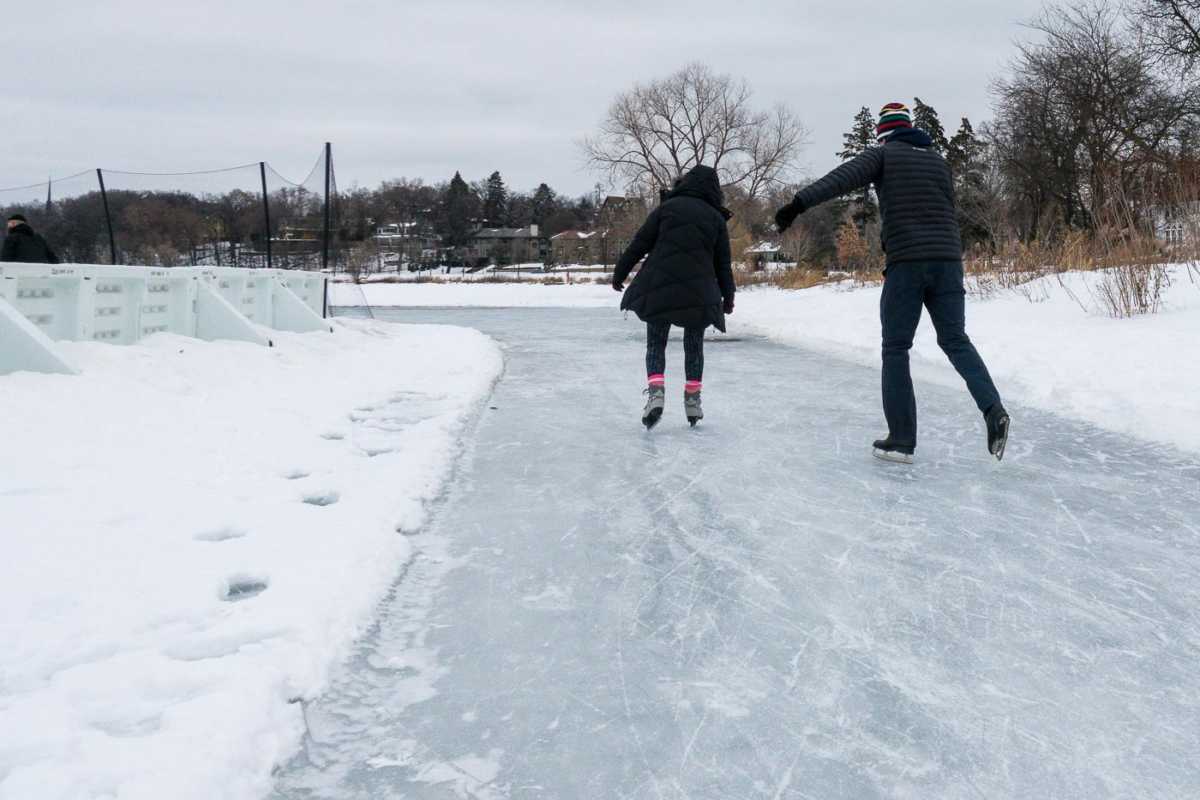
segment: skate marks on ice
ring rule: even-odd
[[[329,690],[320,698],[303,704],[307,731],[299,754],[280,772],[274,797],[384,798],[421,796],[438,797],[501,798],[509,795],[494,785],[504,753],[482,741],[476,751],[447,755],[415,737],[405,718],[405,711],[437,696],[435,685],[448,671],[427,639],[432,629],[428,617],[433,595],[444,574],[453,565],[445,553],[445,541],[421,533],[412,538],[415,554],[382,604],[380,617],[364,637],[349,661],[340,667]],[[412,787],[427,787],[433,794],[418,794]],[[397,794],[400,785],[411,788]]]
[[[422,543],[420,558],[331,692],[307,707],[311,733],[302,754],[281,772],[277,797],[770,798],[1195,797],[1200,791],[1193,755],[1198,749],[1200,524],[1196,520],[1200,468],[1193,459],[1019,407],[1007,459],[998,466],[986,453],[982,424],[965,393],[921,384],[922,440],[917,465],[904,469],[872,460],[868,444],[878,435],[877,372],[752,339],[709,351],[705,424],[690,431],[683,420],[678,343],[671,343],[667,415],[651,434],[639,428],[641,328],[595,311],[439,312],[438,320],[477,326],[507,343],[509,362],[468,469]],[[628,382],[596,385],[595,376],[621,373],[612,364],[629,364]]]

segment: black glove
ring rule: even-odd
[[[777,229],[781,233],[785,232],[793,223],[798,216],[804,211],[804,207],[796,197],[788,204],[779,209],[776,213],[774,218]]]
[[[614,276],[612,284],[612,288],[619,293],[624,291],[624,286],[623,281],[619,280]]]
[[[724,299],[723,304],[723,310],[726,315],[732,315],[734,311],[734,296],[729,297]]]

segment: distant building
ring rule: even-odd
[[[1197,244],[1200,240],[1200,203],[1192,202],[1169,208],[1158,208],[1153,211],[1153,221],[1156,238],[1170,249],[1175,249]]]
[[[768,241],[762,241],[743,251],[746,258],[746,264],[753,271],[769,271],[794,263],[795,259],[785,252],[780,244]]]
[[[502,266],[526,263],[546,263],[550,250],[549,240],[541,234],[538,225],[533,224],[523,228],[479,228],[472,235],[467,248],[467,260],[474,265],[496,264]]]
[[[640,197],[607,196],[601,205],[597,217],[597,227],[599,238],[594,254],[599,263],[606,265],[613,264],[628,246],[648,215],[647,203]]]
[[[440,239],[428,223],[415,221],[383,224],[377,227],[373,238],[380,255],[380,260],[385,269],[395,269],[408,268],[418,264],[428,265],[437,263],[439,249],[441,245]]]
[[[601,236],[595,231],[587,232],[576,230],[566,230],[550,238],[550,263],[557,265],[587,265],[598,263],[596,252]]]

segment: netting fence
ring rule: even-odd
[[[339,202],[331,146],[326,143],[309,174],[297,183],[283,176],[265,161],[223,169],[176,173],[148,173],[99,168],[26,186],[0,189],[0,215],[23,214],[33,228],[44,236],[63,262],[160,266],[229,266],[338,271],[344,248],[339,247]]]

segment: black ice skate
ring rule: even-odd
[[[903,464],[913,464],[915,447],[907,445],[902,445],[895,442],[889,437],[882,440],[876,440],[873,444],[873,455],[880,460]]]
[[[999,461],[1003,459],[1009,433],[1010,423],[1010,418],[1001,404],[997,403],[990,408],[985,415],[987,430],[989,452]]]

